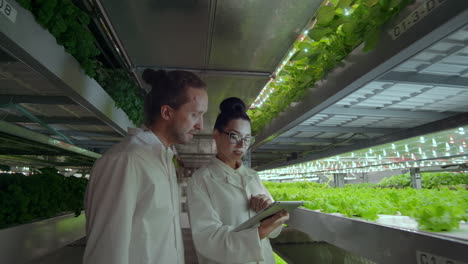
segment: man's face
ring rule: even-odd
[[[189,87],[186,92],[187,92],[188,102],[182,105],[179,109],[175,111],[175,115],[173,120],[172,133],[173,140],[175,144],[184,144],[189,142],[193,138],[194,134],[203,129],[203,117],[207,110],[208,106],[208,96],[206,90],[202,89],[198,89]]]

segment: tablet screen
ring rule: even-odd
[[[233,230],[235,232],[243,230],[249,228],[253,227],[258,224],[263,220],[267,218],[284,209],[290,212],[296,208],[302,205],[303,205],[303,201],[277,201],[273,203],[268,207],[257,213],[257,214],[240,225]]]

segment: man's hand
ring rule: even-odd
[[[289,220],[289,213],[285,210],[283,210],[279,212],[261,222],[260,226],[258,227],[258,231],[260,239],[262,239],[268,236],[271,232],[284,223]]]
[[[272,202],[272,201],[267,195],[263,194],[258,194],[260,195],[253,196],[251,195],[249,202],[249,207],[256,212],[258,212],[269,206]]]

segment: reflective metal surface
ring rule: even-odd
[[[374,262],[325,242],[312,240],[307,234],[290,227],[285,227],[277,238],[270,240],[273,250],[288,263],[300,264],[319,263],[336,263],[359,264],[376,264]]]
[[[348,218],[304,209],[296,209],[291,213],[288,225],[303,232],[308,234],[313,240],[326,242],[350,252],[377,262],[385,264],[404,263],[416,263],[417,252],[425,252],[436,255],[459,261],[458,263],[468,263],[468,239],[466,231],[457,233],[457,236],[441,235],[437,233],[423,232],[412,229],[392,227],[378,224],[361,220]]]
[[[210,7],[210,2],[204,0],[200,1],[184,0],[177,1],[169,0],[150,1],[100,0],[120,40],[123,44],[131,60],[136,65],[193,68],[203,68],[207,44]]]
[[[266,71],[273,72],[277,65],[289,49],[292,43],[302,31],[323,1],[317,0],[300,0],[296,1],[270,0],[242,1],[231,0],[229,1],[217,1],[216,12],[214,19],[214,26],[208,68],[213,69],[225,69],[259,71]],[[256,87],[258,93],[262,87]]]
[[[48,254],[53,252],[85,236],[85,217],[83,212],[78,218],[71,214],[19,226],[0,230],[0,263],[10,264],[23,263]]]
[[[77,166],[91,165],[95,159],[96,159],[102,156],[99,154],[61,141],[21,127],[0,120],[0,145],[2,149],[0,153],[11,156],[17,155],[38,156],[45,156],[49,155],[54,156],[60,155],[67,156],[74,158]],[[16,145],[8,147],[7,142],[12,142]],[[44,158],[43,162],[47,164],[51,159]],[[67,165],[73,165],[73,161],[69,161]],[[80,164],[80,155],[83,164]],[[10,153],[4,153],[5,150]],[[3,133],[10,135],[9,137]]]
[[[125,48],[134,66],[153,67],[168,67],[202,69],[257,71],[265,71],[272,72],[291,45],[312,17],[322,1],[318,0],[309,1],[303,0],[293,2],[277,0],[248,1],[186,0],[133,1],[125,0],[100,0],[104,13],[108,18],[118,37]]]

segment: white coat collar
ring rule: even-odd
[[[174,154],[171,148],[170,147],[166,148],[164,146],[161,141],[157,136],[155,133],[148,129],[136,128],[128,128],[128,135],[130,136],[134,136],[148,145],[154,147],[162,153],[164,152],[168,154],[172,157]]]
[[[212,167],[214,171],[213,171],[215,178],[220,176],[225,179],[226,182],[242,189],[243,187],[241,180],[242,176],[247,184],[253,178],[254,174],[250,173],[250,172],[242,163],[238,169],[234,169],[229,166],[222,161],[215,157],[213,157],[210,163],[211,163]]]

